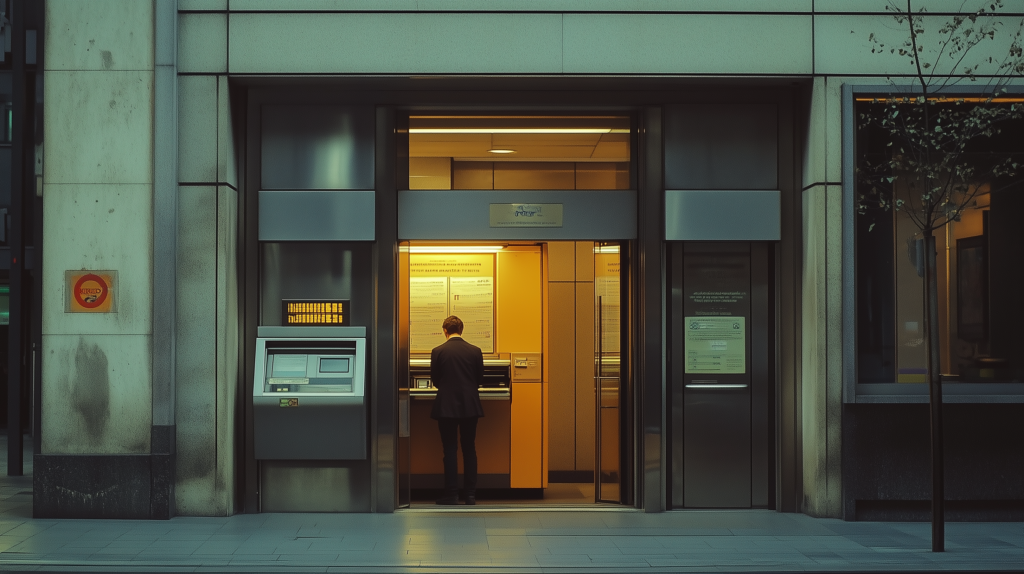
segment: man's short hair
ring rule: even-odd
[[[464,327],[463,321],[456,316],[452,315],[445,319],[442,326],[445,332],[447,332],[449,335],[454,334],[462,335]]]

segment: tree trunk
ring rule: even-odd
[[[940,370],[936,259],[936,246],[933,230],[924,230],[924,312],[924,324],[927,377],[929,388],[932,477],[932,552],[944,552],[944,474],[942,420],[942,392]]]

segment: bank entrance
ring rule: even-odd
[[[281,90],[250,100],[250,193],[245,202],[246,263],[247,367],[252,393],[247,412],[245,508],[265,512],[325,511],[362,512],[433,506],[444,481],[438,425],[428,416],[436,391],[430,379],[430,350],[442,342],[441,323],[448,314],[463,318],[466,339],[483,350],[487,373],[480,390],[486,412],[477,433],[479,506],[606,505],[645,508],[772,508],[776,497],[776,344],[779,193],[775,174],[762,174],[781,159],[761,150],[742,165],[762,181],[733,186],[728,158],[745,151],[747,140],[774,150],[778,140],[770,129],[753,135],[727,124],[728,139],[697,124],[707,114],[737,115],[737,106],[618,107],[567,112],[564,106],[495,111],[469,107],[411,107],[332,103],[296,104]],[[748,232],[764,221],[775,221],[775,238],[719,237],[724,229]],[[726,225],[703,215],[737,198],[743,208],[719,210],[746,223]],[[774,126],[773,107],[757,106],[746,115]],[[697,324],[702,336],[686,338],[689,324]],[[774,201],[774,212],[749,206]],[[660,479],[642,469],[664,468]]]
[[[464,338],[484,350],[486,378],[480,392],[485,411],[476,435],[479,464],[478,503],[507,505],[623,503],[631,499],[628,416],[630,401],[628,308],[620,303],[628,288],[628,267],[631,233],[630,226],[597,227],[593,213],[620,208],[633,189],[632,117],[625,115],[466,114],[409,114],[407,136],[399,142],[400,165],[407,149],[408,189],[399,193],[399,248],[398,307],[400,383],[399,394],[399,504],[403,507],[434,503],[443,482],[441,446],[436,422],[428,417],[436,391],[429,378],[430,350],[444,341],[440,328],[443,318],[454,313],[466,323]],[[635,203],[619,215],[635,214]]]

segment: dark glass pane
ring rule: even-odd
[[[762,189],[778,189],[778,159],[777,112],[773,104],[689,104],[665,107],[665,189],[741,190]]]
[[[1024,213],[1024,173],[1005,175],[993,174],[992,166],[1009,158],[1024,167],[1024,119],[1011,119],[997,125],[991,137],[975,137],[956,151],[954,162],[963,162],[964,168],[954,173],[971,173],[970,177],[952,180],[936,177],[925,188],[944,190],[947,180],[961,185],[947,205],[957,205],[961,209],[951,222],[939,219],[933,233],[936,249],[939,373],[946,381],[1003,382],[1024,380],[1024,330],[1019,328],[1024,316],[1020,287],[1024,282],[1024,234],[1021,230],[1019,214]],[[893,138],[879,124],[865,125],[864,116],[883,112],[884,104],[867,101],[857,103],[857,169],[871,178],[859,177],[856,189],[859,198],[868,197],[864,212],[855,216],[857,329],[859,383],[918,382],[926,381],[923,278],[923,230],[913,222],[910,213],[923,214],[920,181],[911,177],[912,169],[897,173],[889,162],[911,152],[910,144]],[[933,116],[944,110],[953,115],[971,110],[972,102],[940,102],[929,105]],[[904,104],[898,117],[923,118],[923,108]],[[902,209],[878,208],[876,193],[888,201],[907,201]],[[1010,105],[1004,102],[987,106]]]
[[[325,189],[348,190],[374,190],[374,134],[375,116],[373,107],[266,105],[262,111],[262,189],[281,190],[302,190]]]
[[[335,300],[351,300],[351,311],[350,326],[371,326],[373,308],[372,289],[371,244],[366,243],[316,242],[270,242],[262,244],[261,285],[261,326],[282,326],[282,299]]]

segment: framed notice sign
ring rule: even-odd
[[[685,374],[742,374],[746,372],[746,317],[738,316],[698,317],[684,317],[685,331]]]
[[[100,271],[78,270],[67,270],[65,274],[65,312],[74,313],[111,313],[116,312],[117,271],[105,270]]]

